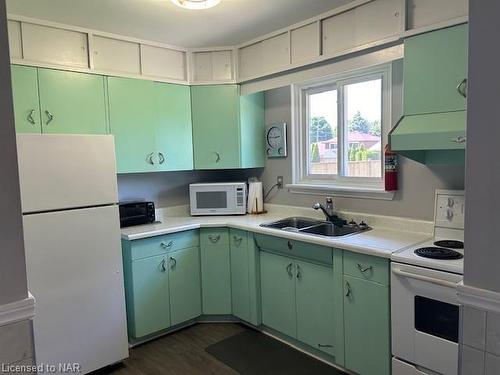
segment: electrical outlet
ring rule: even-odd
[[[277,188],[279,189],[283,189],[283,176],[277,176]]]

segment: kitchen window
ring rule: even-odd
[[[390,64],[377,67],[294,86],[293,91],[294,116],[293,125],[293,158],[294,170],[293,183],[289,188],[335,190],[347,192],[384,193],[383,174],[384,150],[390,125],[391,71]]]

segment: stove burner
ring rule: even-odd
[[[441,240],[434,242],[435,243],[433,244],[439,247],[443,247],[453,249],[462,249],[464,248],[464,244],[462,241],[452,240]]]
[[[438,247],[426,247],[424,248],[420,248],[414,251],[415,254],[422,257],[427,258],[433,259],[450,260],[462,259],[463,255],[456,251],[449,249]]]

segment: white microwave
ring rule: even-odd
[[[244,182],[231,182],[229,183],[198,183],[189,185],[190,195],[190,207],[191,215],[242,215],[246,214],[247,208],[247,184]]]

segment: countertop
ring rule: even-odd
[[[161,235],[200,228],[221,227],[235,228],[253,232],[317,244],[386,258],[390,258],[392,253],[402,250],[408,247],[428,240],[433,234],[429,232],[432,223],[415,220],[391,217],[347,213],[341,216],[348,218],[355,217],[357,222],[361,216],[371,226],[371,230],[353,235],[335,238],[284,231],[261,227],[260,224],[270,222],[292,216],[302,216],[323,219],[315,211],[281,206],[273,206],[267,214],[235,216],[210,216],[196,217],[188,216],[184,205],[181,209],[171,210],[167,212],[158,212],[157,216],[161,223],[137,226],[122,229],[122,238],[128,240],[136,240]],[[403,228],[413,228],[414,231],[403,230]]]

